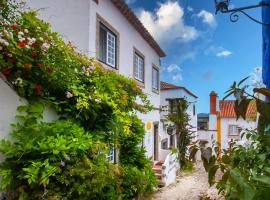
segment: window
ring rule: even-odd
[[[229,136],[239,136],[241,131],[241,128],[236,125],[229,125]]]
[[[175,146],[175,135],[170,135],[170,147],[174,148]]]
[[[144,58],[136,52],[135,51],[134,58],[134,78],[139,81],[142,82],[144,82]]]
[[[114,153],[115,155],[114,149],[111,149],[107,155],[108,162],[113,163],[114,163]]]
[[[167,134],[169,135],[173,135],[173,130],[175,130],[171,127],[168,127],[167,130]]]
[[[166,138],[162,140],[161,143],[161,149],[165,149],[164,150],[168,149],[168,138]]]
[[[152,70],[152,88],[155,90],[159,90],[159,72],[157,68],[155,67],[153,67]]]
[[[177,112],[177,108],[178,100],[176,99],[170,99],[169,102],[169,109],[170,113],[174,113]]]
[[[196,108],[194,103],[193,105],[193,116],[197,115],[196,114]]]
[[[114,68],[116,68],[116,58],[117,46],[116,48],[117,39],[116,35],[101,23],[100,26],[100,33],[99,38],[100,36],[99,47],[99,60],[104,63],[105,63]]]

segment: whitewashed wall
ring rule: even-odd
[[[161,106],[168,106],[168,101],[165,99],[182,98],[186,98],[188,102],[191,102],[187,110],[187,114],[188,113],[190,117],[190,122],[189,122],[194,128],[191,130],[195,132],[194,134],[195,138],[197,135],[197,114],[193,115],[193,106],[194,104],[196,108],[196,103],[197,99],[184,91],[183,89],[174,89],[170,90],[161,90],[161,97],[160,95],[161,101]],[[169,136],[166,132],[166,129],[161,128],[161,138],[163,139],[168,138],[169,140]],[[164,118],[164,116],[168,115],[168,112],[162,112],[161,114],[161,118]],[[196,140],[196,138],[193,139]]]
[[[92,57],[96,57],[96,17],[98,13],[101,16],[112,26],[119,32],[120,38],[119,69],[119,73],[127,77],[133,77],[133,49],[134,47],[140,51],[145,57],[145,86],[143,90],[148,96],[149,99],[156,109],[158,109],[160,105],[160,95],[152,92],[152,65],[160,66],[159,56],[157,54],[126,19],[112,3],[110,0],[101,0],[98,4],[91,0],[27,0],[27,6],[35,9],[46,8],[39,11],[39,16],[52,25],[52,29],[62,34],[66,41],[72,41],[77,46],[79,50],[85,52]],[[145,124],[147,121],[156,122],[160,122],[159,110],[155,110],[145,115],[143,114],[137,114]],[[153,129],[146,134],[144,142],[149,157],[153,156],[153,147],[154,143],[153,134]]]
[[[10,124],[16,122],[15,116],[18,114],[17,111],[17,107],[21,105],[26,105],[27,101],[24,99],[18,96],[17,94],[4,79],[0,73],[0,140],[5,139],[11,139],[9,135],[9,134],[12,130]],[[58,118],[56,114],[52,109],[47,107],[44,112],[44,116],[43,121],[45,122],[49,122]],[[0,160],[1,162],[4,158],[0,155]]]
[[[15,121],[15,117],[17,113],[16,110],[18,106],[22,105],[27,103],[24,99],[20,98],[12,88],[1,78],[0,79],[0,139],[4,139],[9,138],[9,134],[11,130],[10,124]]]
[[[256,128],[256,121],[246,121],[241,118],[238,120],[235,119],[237,118],[222,118],[221,121],[221,148],[223,149],[227,149],[228,147],[228,142],[232,139],[239,139],[239,141],[242,138],[239,136],[237,137],[233,136],[229,136],[229,125],[236,125],[242,128],[243,129],[252,129]],[[247,141],[245,137],[241,140],[243,142]]]

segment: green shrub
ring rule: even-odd
[[[209,180],[209,184],[212,185],[216,184],[216,186],[226,199],[241,200],[248,200],[269,199],[270,187],[270,147],[270,137],[269,132],[270,128],[270,105],[268,101],[264,101],[256,96],[250,94],[245,91],[247,86],[240,87],[246,79],[244,79],[238,83],[235,82],[228,91],[227,97],[233,94],[237,98],[235,106],[236,115],[245,119],[249,103],[255,101],[257,106],[257,110],[259,114],[258,124],[258,128],[253,130],[245,130],[241,137],[245,136],[249,141],[243,145],[237,145],[233,140],[230,144],[229,148],[222,151],[222,153],[219,145],[213,149],[215,150],[215,155],[207,154],[203,154],[204,167],[208,173]],[[266,88],[255,88],[254,92],[265,96],[265,97],[270,98],[270,90]],[[219,169],[222,173],[222,179],[216,179],[215,175]]]
[[[11,12],[7,19],[0,21],[0,70],[10,84],[18,94],[29,101],[29,106],[18,108],[19,112],[24,112],[17,116],[19,122],[13,126],[14,130],[11,134],[13,141],[1,141],[0,150],[7,159],[0,166],[0,174],[3,180],[0,184],[3,191],[7,193],[10,199],[94,199],[130,199],[152,190],[155,184],[155,178],[151,168],[150,161],[145,157],[144,150],[139,147],[144,135],[142,123],[134,113],[139,112],[148,112],[152,107],[140,88],[135,81],[110,71],[104,70],[97,61],[79,53],[72,44],[66,44],[57,33],[51,31],[49,24],[38,19],[35,12],[16,13],[16,18]],[[59,119],[49,123],[41,122],[42,112],[44,105],[52,107],[58,113]],[[120,150],[119,165],[108,164],[105,154],[114,147]],[[136,102],[141,99],[141,106]]]

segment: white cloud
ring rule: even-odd
[[[169,0],[169,1],[160,4],[158,9],[153,13],[145,10],[141,10],[138,16],[141,21],[148,31],[153,35],[155,39],[162,43],[169,42],[177,40],[187,42],[196,39],[198,35],[198,31],[194,27],[185,25],[183,17],[184,15],[184,11],[177,1],[173,2]]]
[[[183,79],[182,74],[178,73],[179,74],[176,74],[172,76],[172,80],[176,82],[184,80]]]
[[[128,4],[132,4],[136,2],[136,0],[126,0],[124,1]]]
[[[167,67],[167,71],[170,73],[176,71],[181,72],[182,71],[181,67],[175,64],[172,64]]]
[[[194,9],[190,6],[188,6],[187,9],[189,12],[194,12]]]
[[[216,22],[215,18],[213,14],[205,10],[201,10],[197,15],[197,17],[201,18],[203,22],[207,24],[212,27],[215,27],[216,26]]]
[[[182,74],[182,70],[180,66],[176,64],[172,64],[170,65],[167,67],[166,67],[165,71],[166,71],[169,77],[171,77],[171,78],[174,82],[178,82],[183,80]]]
[[[221,46],[218,46],[213,45],[209,46],[206,50],[205,48],[204,53],[206,55],[214,55],[218,57],[227,57],[233,54],[232,53],[232,52],[228,50]]]
[[[215,55],[218,57],[227,57],[231,55],[233,53],[227,50],[224,50],[219,52]]]

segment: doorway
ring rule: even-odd
[[[159,150],[159,140],[158,142],[159,133],[158,135],[159,129],[159,125],[158,123],[154,123],[154,160],[158,160],[159,154],[158,156]]]

